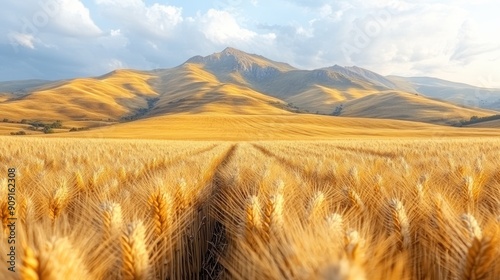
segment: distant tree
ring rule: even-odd
[[[78,129],[74,127],[72,127],[69,131],[71,132],[78,131]]]
[[[14,135],[26,135],[26,132],[22,131],[17,131],[19,132],[12,132],[9,134]]]
[[[34,121],[30,123],[29,123],[34,129],[32,130],[38,130],[38,128],[42,128],[46,125],[39,121]]]
[[[54,122],[49,126],[52,128],[61,128],[62,126],[62,122],[59,120],[58,120]]]
[[[21,124],[26,124],[28,121],[29,120],[23,119],[21,120]]]
[[[42,131],[44,132],[42,133],[49,134],[54,132],[52,128],[51,129],[50,125],[46,125],[46,127],[45,125]]]
[[[5,118],[4,117],[3,122],[9,122],[9,119]]]
[[[335,108],[332,114],[334,116],[340,116],[343,109],[343,104],[341,104]]]

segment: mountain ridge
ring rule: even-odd
[[[300,112],[342,116],[405,120],[449,125],[476,115],[480,117],[496,114],[493,109],[500,109],[500,94],[494,93],[487,103],[489,109],[481,108],[481,103],[475,108],[464,103],[464,93],[454,94],[457,88],[449,86],[444,82],[440,84],[435,81],[422,85],[427,80],[380,75],[372,71],[355,66],[344,67],[337,65],[311,70],[298,69],[286,63],[274,61],[259,55],[248,53],[229,47],[220,52],[205,56],[193,56],[182,64],[173,68],[148,70],[119,69],[94,78],[82,78],[45,82],[33,87],[33,83],[26,82],[24,89],[21,81],[13,83],[17,91],[24,92],[20,97],[0,87],[0,118],[19,120],[24,119],[56,119],[76,123],[81,122],[111,120],[116,121],[141,119],[169,115],[288,115]],[[463,86],[464,90],[475,89]]]

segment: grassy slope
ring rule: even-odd
[[[243,86],[232,84],[221,83],[217,77],[210,73],[202,69],[201,65],[189,63],[182,66],[156,73],[159,77],[151,82],[156,91],[160,93],[160,98],[154,109],[151,111],[151,115],[180,114],[193,114],[214,113],[237,114],[287,114],[288,112],[270,105],[273,102],[283,102],[278,99],[268,96]]]
[[[371,118],[387,118],[407,120],[412,120],[442,124],[452,120],[456,121],[469,118],[474,115],[481,116],[488,116],[496,113],[493,111],[478,109],[464,108],[445,102],[428,98],[418,95],[401,92],[384,92],[374,94],[358,99],[350,101],[344,103],[344,108],[342,111],[342,116],[370,117]]]
[[[152,77],[148,75],[133,71],[121,70],[109,75],[98,78],[75,79],[51,88],[41,88],[28,95],[18,99],[10,100],[0,103],[0,117],[18,120],[25,119],[55,120],[98,119],[118,118],[131,113],[136,109],[147,107],[145,98],[157,95],[147,82]]]
[[[469,125],[466,127],[483,128],[500,128],[500,120],[491,120],[493,121],[489,121],[477,123],[475,124]],[[499,133],[500,135],[500,132]]]

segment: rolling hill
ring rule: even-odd
[[[302,70],[285,63],[277,62],[255,54],[250,54],[231,48],[227,48],[221,52],[206,56],[195,56],[177,67],[147,71],[117,70],[99,77],[57,81],[44,81],[8,82],[0,83],[0,120],[5,119],[18,123],[22,120],[63,121],[68,131],[70,127],[96,127],[118,122],[133,121],[125,125],[140,131],[137,125],[155,124],[160,120],[177,123],[182,119],[189,123],[196,119],[201,118],[197,123],[206,127],[224,124],[237,124],[236,119],[249,124],[246,118],[251,117],[266,124],[287,122],[285,120],[302,120],[313,127],[316,122],[331,125],[339,124],[338,117],[323,117],[304,114],[311,113],[351,117],[351,124],[367,122],[363,118],[393,119],[436,124],[450,124],[475,116],[483,117],[499,113],[493,110],[459,105],[458,89],[463,89],[462,95],[474,87],[433,79],[386,77],[359,67],[344,67],[336,65],[316,70]],[[299,126],[296,121],[292,121],[290,131],[307,131],[306,126]],[[0,133],[16,129],[16,124],[0,126]],[[319,135],[332,135],[331,128],[324,128],[329,132],[325,134],[322,129],[317,130]],[[266,129],[255,123],[248,127]],[[25,130],[25,125],[18,124],[18,129]],[[443,91],[433,93],[436,88]],[[500,95],[492,94],[493,99]]]
[[[97,78],[84,78],[45,84],[31,88],[29,94],[19,95],[11,94],[0,103],[0,118],[16,119],[60,120],[64,121],[73,120],[98,120],[117,119],[134,113],[139,109],[147,106],[147,98],[154,98],[157,94],[147,82],[152,76],[138,71],[119,70]]]
[[[453,124],[452,120],[463,119],[467,119],[475,115],[479,116],[492,115],[496,112],[480,109],[465,108],[436,99],[432,99],[416,94],[412,94],[405,92],[389,91],[385,91],[349,101],[342,104],[341,116],[350,116],[372,118],[381,118],[407,120],[418,120],[423,122],[439,124]]]
[[[456,104],[460,106],[466,106],[497,110],[500,110],[500,89],[477,87],[461,83],[452,82],[430,77],[413,77],[407,78],[395,76],[389,76],[388,79],[394,82],[399,89],[415,93],[419,93],[426,96],[439,99]]]
[[[16,81],[0,82],[0,93],[6,93],[8,92],[12,94],[21,95],[28,93],[32,90],[38,87],[40,87],[44,85],[52,83],[51,81],[41,80],[24,80],[20,81]]]

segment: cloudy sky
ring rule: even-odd
[[[117,68],[149,69],[175,67],[194,55],[208,55],[230,46],[252,53],[260,54],[275,60],[287,62],[299,68],[311,69],[335,65],[357,65],[385,75],[420,76],[432,76],[487,87],[500,87],[500,36],[498,36],[500,4],[495,0],[443,0],[439,1],[357,0],[218,0],[214,1],[170,0],[2,0],[0,12],[0,81],[31,78],[54,79],[100,75]]]

